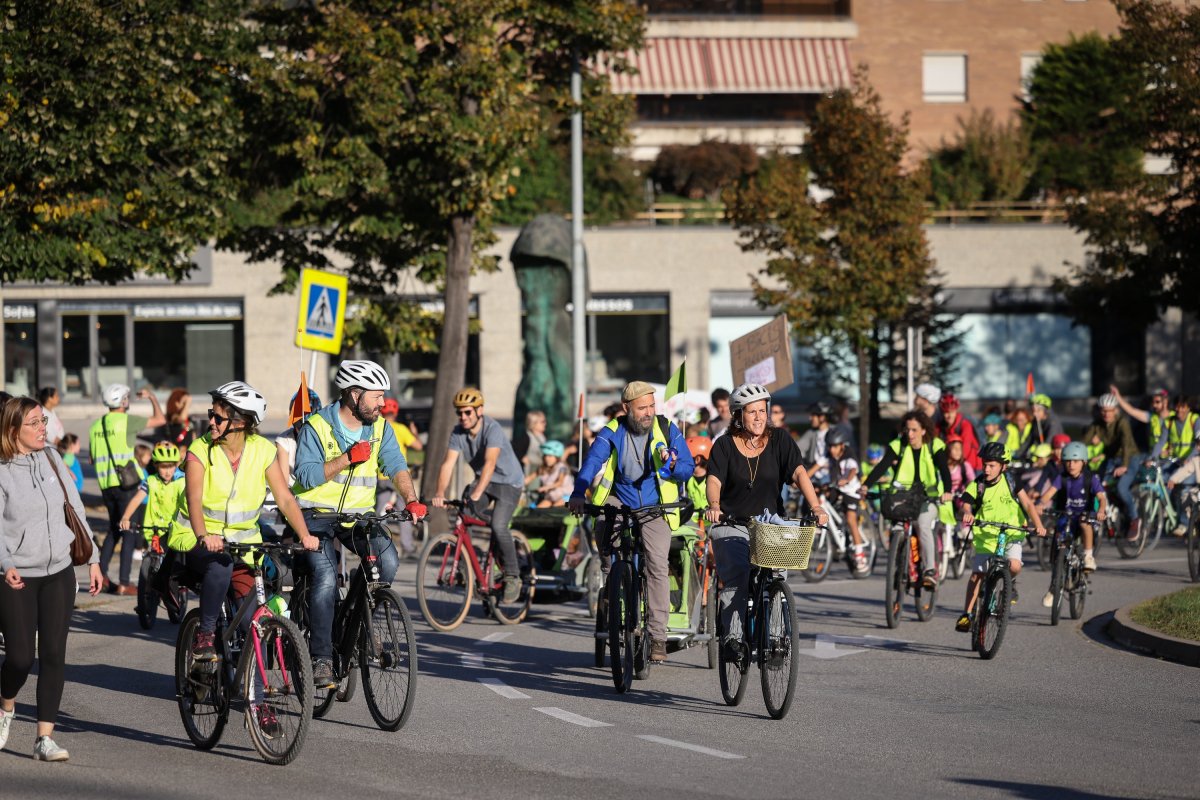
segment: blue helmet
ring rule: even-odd
[[[868,445],[867,452],[867,459],[870,461],[877,461],[883,458],[884,452],[883,446],[876,443],[872,443]]]
[[[540,449],[542,454],[562,458],[565,451],[563,443],[556,440],[548,440],[542,444]]]
[[[1063,449],[1062,454],[1063,461],[1082,461],[1086,462],[1088,459],[1087,447],[1083,442],[1069,442]]]

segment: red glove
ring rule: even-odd
[[[423,518],[427,515],[427,507],[423,504],[417,501],[412,501],[405,506],[405,510],[412,515],[415,521]]]
[[[371,443],[363,440],[353,445],[346,451],[351,465],[355,465],[364,463],[370,458],[371,452]]]

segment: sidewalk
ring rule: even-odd
[[[1109,636],[1122,645],[1148,654],[1175,661],[1191,666],[1200,666],[1200,642],[1168,636],[1143,626],[1133,621],[1130,615],[1131,605],[1117,609],[1106,629]]]

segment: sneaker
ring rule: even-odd
[[[665,640],[652,640],[650,652],[650,663],[663,663],[667,661],[667,649]]]
[[[1083,557],[1083,568],[1085,572],[1094,572],[1097,568],[1096,561],[1094,555],[1088,554]]]
[[[922,584],[923,588],[932,590],[937,588],[938,583],[935,569],[929,569],[924,572],[922,576]]]
[[[51,762],[64,761],[68,760],[69,756],[69,752],[59,746],[48,736],[40,736],[36,741],[33,753],[34,760]]]
[[[215,636],[214,632],[197,631],[192,648],[192,653],[193,661],[198,662],[216,662],[218,658],[215,647]]]
[[[1019,593],[1017,585],[1013,582],[1012,589],[1011,599],[1010,601],[1011,605],[1017,605],[1019,598]]]
[[[1053,607],[1054,593],[1048,590],[1042,599],[1042,605],[1047,608]]]
[[[281,726],[273,710],[270,706],[264,704],[256,705],[255,712],[256,719],[260,731],[268,738],[273,738],[279,735],[281,731]]]
[[[1172,531],[1172,535],[1175,537],[1182,537],[1186,534],[1187,530],[1187,526],[1182,524],[1178,524]]]
[[[1139,537],[1140,527],[1140,519],[1134,519],[1130,521],[1127,536],[1128,541],[1137,541]]]
[[[134,562],[138,562],[142,561],[144,557],[144,552],[140,549],[136,549],[133,554],[132,559]]]
[[[969,632],[972,620],[969,614],[964,613],[956,620],[955,629],[958,632]]]
[[[854,555],[855,573],[861,575],[867,574],[868,568],[867,555],[862,551],[856,551]]]
[[[331,659],[319,658],[313,661],[312,671],[314,688],[319,689],[334,689],[337,685],[336,681],[334,677]]]
[[[743,656],[744,652],[741,640],[735,637],[726,637],[722,645],[723,653],[726,661],[732,663],[739,663]]]
[[[15,715],[15,706],[13,711],[5,711],[0,708],[0,751],[4,748],[8,739],[12,720]]]
[[[505,575],[503,581],[503,590],[502,603],[509,604],[516,602],[520,596],[522,586],[520,577],[513,575]]]

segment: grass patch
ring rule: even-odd
[[[1139,624],[1173,637],[1200,641],[1200,586],[1194,586],[1184,590],[1146,601],[1134,607],[1131,611],[1131,618]]]

